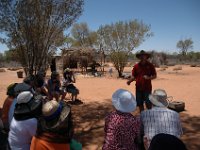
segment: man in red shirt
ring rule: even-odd
[[[132,72],[132,76],[130,80],[127,81],[128,86],[129,85],[134,81],[136,81],[136,96],[137,106],[139,107],[140,111],[140,112],[144,110],[144,101],[145,103],[147,108],[150,109],[152,105],[149,99],[149,95],[150,95],[152,91],[152,87],[151,80],[155,79],[157,76],[155,68],[152,63],[151,63],[147,60],[150,58],[150,54],[146,52],[143,50],[140,51],[140,52],[136,54],[136,56],[139,60],[140,58],[140,62],[136,64],[133,68]]]

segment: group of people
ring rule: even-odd
[[[2,124],[0,121],[1,130],[8,132],[8,144],[4,145],[4,149],[19,150],[71,150],[74,143],[76,148],[81,148],[80,144],[73,140],[73,125],[71,107],[63,100],[67,93],[71,93],[73,102],[77,99],[77,95],[79,94],[79,90],[72,84],[76,82],[72,71],[69,68],[65,69],[63,74],[64,80],[61,85],[61,82],[59,72],[53,71],[50,78],[46,84],[45,79],[45,72],[39,72],[35,77],[31,76],[24,79],[23,83],[16,83],[12,84],[8,87],[7,94],[8,96],[4,103],[2,113]],[[151,57],[147,52],[142,51],[136,55],[141,61],[133,67],[131,79],[127,81],[128,86],[134,81],[136,81],[136,98],[131,92],[124,89],[119,89],[112,94],[112,103],[115,109],[115,110],[107,115],[105,119],[105,136],[102,150],[138,150],[142,149],[151,150],[186,150],[186,147],[180,139],[182,132],[181,122],[178,113],[168,108],[169,103],[166,91],[162,89],[157,89],[152,92],[152,86],[151,81],[157,77],[155,67],[147,60]],[[139,116],[133,115],[133,112],[136,111],[138,105],[140,112]],[[144,104],[145,102],[147,110],[145,110]]]
[[[69,144],[71,141],[73,133],[73,126],[71,116],[71,109],[69,105],[64,100],[67,93],[71,94],[72,101],[76,101],[79,90],[74,86],[75,78],[73,72],[68,68],[64,70],[62,85],[59,73],[55,71],[52,72],[50,78],[46,83],[45,78],[46,74],[42,71],[39,71],[36,76],[29,76],[24,79],[22,83],[14,83],[8,86],[7,91],[8,96],[4,102],[2,110],[2,114],[0,119],[1,133],[1,141],[3,137],[8,139],[8,144],[0,146],[0,149],[23,150],[39,150],[47,149],[51,150],[60,149],[70,149]]]
[[[133,67],[132,73],[132,77],[127,81],[128,86],[134,81],[136,81],[136,97],[130,92],[126,90],[122,89],[117,90],[112,96],[112,103],[116,111],[111,112],[105,119],[105,137],[103,146],[102,150],[139,150],[143,149],[150,150],[186,150],[186,148],[182,141],[179,139],[182,134],[182,129],[180,119],[178,113],[172,110],[168,109],[169,102],[167,94],[164,89],[155,89],[152,94],[152,86],[151,81],[157,77],[156,71],[154,65],[149,62],[150,54],[142,50],[135,56],[141,61]],[[135,116],[131,114],[136,110],[137,105],[140,111],[140,116]],[[146,105],[147,110],[144,110],[144,102]]]

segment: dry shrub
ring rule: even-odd
[[[165,68],[160,68],[159,71],[165,71],[167,69]]]
[[[178,66],[174,68],[173,67],[173,71],[175,71],[182,70],[182,66]]]
[[[8,70],[13,71],[15,71],[23,69],[24,68],[18,67],[14,68],[8,68]]]
[[[163,65],[159,67],[162,69],[167,69],[169,67],[167,65]]]
[[[6,72],[6,70],[2,68],[0,68],[0,72]]]
[[[175,63],[168,63],[167,66],[175,66]]]
[[[190,67],[198,67],[198,65],[196,64],[191,64]]]

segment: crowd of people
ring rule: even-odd
[[[71,108],[64,99],[67,93],[71,93],[71,100],[76,102],[79,91],[74,84],[76,81],[74,74],[69,68],[64,70],[63,77],[63,81],[61,81],[59,72],[53,71],[50,78],[46,83],[45,78],[45,72],[39,71],[36,76],[29,76],[24,79],[22,83],[14,83],[8,86],[7,91],[8,96],[5,101],[3,106],[1,120],[0,118],[1,137],[1,141],[4,140],[0,146],[1,149],[16,150],[68,150],[73,149],[78,150],[82,147],[80,143],[73,139],[73,132],[74,132]],[[184,144],[180,139],[182,133],[183,135],[179,114],[172,110],[168,109],[169,102],[168,99],[169,97],[164,89],[155,89],[152,94],[152,86],[151,81],[157,77],[155,67],[147,60],[151,57],[147,52],[142,51],[135,56],[141,61],[133,67],[131,79],[126,82],[129,86],[131,82],[136,81],[136,98],[131,92],[124,89],[119,89],[112,94],[112,103],[115,109],[105,117],[105,136],[102,150],[160,150],[187,150]],[[137,106],[139,107],[140,115],[133,115],[133,112],[136,111]],[[147,110],[145,110],[144,104],[145,102]]]

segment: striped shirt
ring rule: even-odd
[[[143,125],[144,129],[144,135],[151,141],[152,138],[156,135],[160,133],[163,133],[173,135],[179,138],[182,134],[182,129],[180,121],[180,118],[178,113],[167,108],[154,107],[150,110],[147,110],[142,112],[141,115],[141,121]]]

